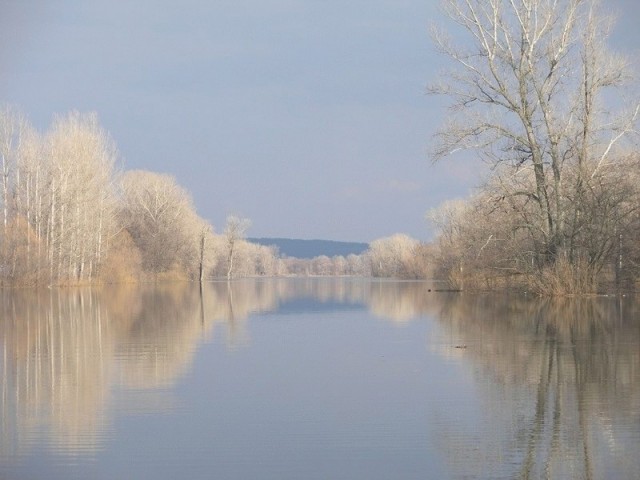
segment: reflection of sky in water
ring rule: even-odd
[[[422,283],[282,279],[206,284],[201,298],[198,286],[187,284],[169,287],[136,286],[119,289],[3,292],[0,326],[2,357],[2,444],[0,448],[0,477],[19,478],[430,478],[561,477],[632,478],[640,472],[640,375],[638,307],[632,300],[600,299],[551,302],[504,296],[473,296],[428,292]]]

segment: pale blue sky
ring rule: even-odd
[[[441,22],[436,0],[181,0],[0,0],[0,102],[18,105],[39,129],[46,129],[54,114],[72,110],[95,111],[118,145],[125,169],[143,169],[172,174],[193,196],[198,212],[220,231],[227,213],[238,213],[253,219],[250,235],[366,241],[402,231],[422,240],[430,236],[424,213],[446,199],[466,195],[482,173],[482,167],[461,157],[433,166],[427,156],[430,141],[445,112],[443,100],[424,95],[425,85],[436,79],[442,60],[433,53],[428,31],[431,22]],[[640,1],[612,0],[605,5],[621,12],[615,43],[638,58]]]

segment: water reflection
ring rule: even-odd
[[[439,424],[442,449],[450,455],[450,463],[460,475],[474,475],[479,471],[492,472],[501,471],[506,478],[637,478],[640,473],[640,462],[637,454],[640,450],[640,330],[637,301],[617,298],[530,300],[524,297],[475,296],[447,296],[439,306],[438,319],[455,342],[468,346],[460,352],[476,380],[478,395],[474,402],[481,402],[482,417],[466,424],[455,419],[455,411]]]
[[[279,304],[290,299],[308,296],[321,300],[362,301],[365,287],[332,282],[248,281],[244,282],[205,284],[202,290],[191,284],[156,286],[145,285],[91,289],[28,290],[2,291],[0,323],[1,361],[0,407],[2,418],[0,456],[4,458],[18,457],[31,445],[46,436],[53,449],[61,453],[90,453],[99,449],[109,427],[108,410],[112,388],[155,390],[169,387],[189,369],[198,345],[202,340],[211,340],[217,325],[221,325],[227,346],[234,347],[248,343],[246,320],[251,313],[276,310]],[[146,395],[141,398],[145,406],[156,411],[171,407],[171,403]],[[137,412],[140,408],[135,403],[129,406]]]
[[[0,326],[1,369],[0,404],[2,415],[0,455],[4,462],[18,459],[39,443],[47,443],[57,454],[94,455],[104,447],[113,421],[114,391],[125,407],[134,412],[159,412],[176,407],[170,398],[171,388],[189,372],[200,343],[218,341],[231,349],[250,347],[248,320],[254,314],[279,311],[292,302],[306,301],[332,309],[356,305],[376,316],[402,326],[413,320],[433,322],[436,327],[427,339],[427,349],[443,360],[459,364],[474,380],[473,398],[445,398],[449,407],[437,413],[428,428],[456,477],[557,478],[635,478],[640,472],[640,335],[638,303],[630,299],[611,298],[545,301],[518,296],[474,296],[433,292],[430,285],[411,282],[372,282],[361,280],[281,279],[212,283],[202,286],[183,284],[167,286],[143,285],[103,289],[2,291]]]
[[[244,321],[250,312],[273,308],[275,295],[264,295],[260,287],[248,285],[207,285],[203,293],[189,284],[166,286],[131,286],[124,288],[37,291],[29,290],[3,291],[0,330],[2,353],[2,379],[0,397],[2,420],[0,455],[5,458],[19,455],[46,432],[53,448],[62,453],[89,453],[98,449],[108,428],[107,412],[112,388],[116,386],[134,389],[156,389],[170,386],[188,370],[198,343],[213,332],[216,324],[225,325],[228,345],[234,345],[245,336]],[[147,395],[144,404],[169,405],[165,402],[150,402]]]
[[[17,454],[43,428],[50,429],[60,448],[72,450],[94,450],[98,443],[95,432],[103,430],[104,418],[102,405],[108,396],[109,356],[109,341],[105,341],[110,335],[106,312],[91,292],[53,296],[47,292],[19,291],[9,293],[3,292],[0,331],[2,342],[2,383],[0,400],[2,413],[2,433],[1,452],[3,456]]]

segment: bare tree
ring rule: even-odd
[[[126,172],[123,176],[122,182],[124,199],[123,212],[123,222],[141,253],[143,269],[152,274],[167,272],[175,268],[185,270],[191,266],[196,265],[202,239],[202,221],[196,214],[189,194],[169,175],[137,170]]]
[[[275,276],[277,273],[278,259],[277,248],[273,246],[269,246],[254,244],[252,242],[253,252],[254,275],[261,276]]]
[[[45,231],[44,212],[46,195],[47,163],[43,139],[40,134],[31,127],[27,127],[22,136],[18,153],[18,160],[16,180],[13,193],[16,217],[24,222],[30,232],[22,238],[26,251],[26,256],[21,267],[22,282],[31,283],[39,283],[45,271],[46,264]]]
[[[201,285],[204,279],[206,267],[205,256],[207,249],[207,239],[212,235],[213,231],[211,225],[207,222],[203,221],[201,226],[200,233],[200,245],[199,268],[199,281]]]
[[[251,222],[249,219],[243,218],[236,215],[228,215],[224,232],[224,236],[226,241],[227,265],[227,279],[230,280],[234,274],[234,261],[237,255],[237,248],[239,243],[244,239],[246,232],[250,226]]]
[[[15,186],[16,178],[19,178],[19,154],[26,132],[30,127],[24,116],[17,109],[6,106],[0,109],[0,147],[2,195],[2,208],[3,228],[6,229],[11,213],[11,207],[13,190]]]
[[[457,46],[442,32],[434,31],[434,39],[440,51],[454,61],[456,69],[447,74],[441,83],[431,86],[429,92],[452,98],[452,119],[437,135],[438,143],[433,153],[435,161],[461,149],[473,149],[492,166],[495,180],[491,182],[493,201],[506,203],[518,219],[517,228],[526,231],[535,248],[535,267],[541,269],[563,257],[571,264],[583,259],[597,271],[601,266],[582,241],[586,197],[598,179],[619,168],[623,143],[635,133],[640,107],[637,101],[623,101],[624,88],[631,77],[626,59],[608,50],[606,44],[611,22],[599,12],[596,0],[444,0],[444,11],[466,33],[470,43],[462,47]]]
[[[15,219],[15,210],[16,204],[14,196],[16,185],[19,181],[20,155],[24,140],[30,127],[22,114],[14,108],[6,106],[0,109],[0,163],[1,191],[0,202],[2,206],[2,233],[3,239],[1,252],[0,269],[4,277],[14,277],[17,257],[16,250],[22,239],[16,232],[11,232],[11,227],[16,228]]]
[[[106,250],[106,240],[113,225],[115,206],[113,178],[117,152],[114,143],[104,129],[100,126],[96,114],[71,113],[56,118],[46,139],[47,162],[48,208],[48,239],[49,259],[54,278],[76,281],[95,277]]]
[[[370,243],[368,254],[370,260],[372,275],[375,277],[387,277],[404,278],[409,268],[409,264],[413,261],[413,257],[418,241],[404,234],[396,234],[392,236],[375,240]]]

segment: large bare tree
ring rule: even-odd
[[[190,195],[170,175],[138,170],[125,172],[122,181],[123,199],[122,220],[141,253],[144,271],[154,274],[163,273],[177,268],[187,270],[197,265],[197,257],[200,251],[200,242],[203,231],[203,222],[196,214]]]
[[[72,112],[68,115],[57,117],[46,139],[46,162],[48,193],[46,214],[48,234],[47,241],[52,277],[60,279],[76,280],[89,279],[95,276],[106,250],[106,241],[113,224],[115,204],[113,176],[117,155],[115,144],[107,133],[98,123],[97,115]]]
[[[584,238],[592,228],[585,227],[585,221],[597,221],[598,216],[590,213],[605,194],[623,206],[614,183],[606,181],[610,174],[624,168],[621,161],[628,140],[633,139],[640,110],[640,103],[625,98],[631,75],[627,60],[606,47],[612,21],[600,12],[596,0],[444,0],[444,12],[467,36],[458,46],[445,33],[434,29],[434,38],[439,50],[452,60],[455,66],[439,83],[429,87],[430,93],[448,96],[452,101],[451,118],[439,132],[433,158],[438,160],[458,150],[471,149],[492,166],[491,188],[496,208],[512,211],[513,229],[526,230],[535,268],[544,268],[562,258],[570,263],[584,261],[597,271],[601,263]],[[607,186],[596,200],[593,192]],[[626,208],[618,217],[632,211]]]

